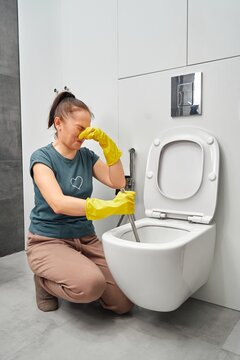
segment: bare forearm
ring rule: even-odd
[[[125,187],[126,182],[125,179],[123,168],[121,161],[122,160],[118,160],[115,164],[109,167],[109,177],[114,187],[118,189]]]
[[[56,199],[55,203],[53,207],[54,212],[58,214],[61,214],[73,216],[85,216],[86,214],[86,200],[64,195],[57,199]]]

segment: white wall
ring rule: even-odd
[[[39,1],[25,0],[18,0],[19,34],[20,81],[21,101],[22,150],[23,162],[24,208],[25,236],[27,234],[29,223],[29,215],[34,203],[32,181],[29,172],[29,162],[31,153],[38,148],[50,142],[53,134],[52,130],[47,130],[47,120],[50,104],[54,97],[54,88],[60,86],[61,80],[60,25],[59,27],[60,9],[58,0],[43,0]]]
[[[19,24],[20,70],[23,159],[24,189],[24,204],[25,234],[27,234],[30,221],[29,214],[34,204],[32,183],[29,173],[29,161],[31,153],[38,148],[47,144],[53,140],[53,130],[47,130],[47,117],[52,102],[55,96],[54,89],[63,90],[64,86],[68,86],[72,92],[90,107],[95,116],[91,125],[101,127],[118,142],[117,85],[117,1],[107,0],[98,1],[94,0],[85,1],[71,0],[43,0],[39,1],[23,0],[18,0]],[[94,191],[93,196],[107,199],[115,197],[115,191],[104,186],[96,181],[94,185]],[[114,217],[95,222],[96,231],[99,236],[105,231],[117,225],[118,217]],[[87,146],[91,148],[104,159],[100,147],[94,141],[89,141]]]
[[[120,141],[120,147],[124,149],[124,154],[123,158],[125,166],[127,166],[127,149],[133,146],[136,150],[136,164],[137,218],[144,217],[143,196],[143,189],[147,154],[151,143],[163,129],[184,125],[196,126],[205,129],[216,136],[219,142],[221,150],[221,161],[220,182],[217,212],[215,218],[217,225],[217,232],[216,251],[212,270],[208,284],[199,291],[196,297],[214,303],[240,310],[240,265],[239,258],[240,248],[238,227],[240,204],[239,189],[240,169],[239,162],[240,144],[239,140],[240,128],[240,89],[239,85],[240,69],[240,57],[236,58],[189,67],[121,80],[119,93]],[[203,115],[181,118],[171,118],[170,113],[171,76],[192,72],[203,71]],[[231,93],[229,93],[228,84],[231,84]]]
[[[153,61],[149,56],[149,52],[162,54],[162,39],[159,35],[159,44],[151,39],[145,38],[143,42],[151,44],[154,48],[146,52],[142,51],[140,64],[146,64],[144,71],[140,76],[135,76],[139,63],[134,69],[129,69],[128,78],[119,79],[119,131],[120,147],[124,149],[123,160],[126,169],[128,158],[127,148],[132,147],[136,148],[136,164],[137,218],[145,217],[143,199],[144,175],[148,149],[153,139],[163,130],[181,125],[191,125],[205,129],[216,136],[219,142],[221,150],[221,166],[218,204],[215,219],[217,226],[217,236],[216,249],[212,269],[208,283],[197,292],[194,296],[200,299],[235,309],[240,310],[240,261],[239,224],[240,202],[239,192],[240,170],[239,162],[240,144],[239,140],[240,128],[240,88],[239,84],[240,72],[240,25],[239,21],[240,13],[239,1],[233,0],[209,1],[205,0],[188,0],[187,29],[185,36],[188,57],[182,67],[170,70],[167,65],[163,70],[161,61],[157,61],[159,72],[151,73]],[[171,76],[201,71],[203,75],[203,116],[198,116],[171,118]],[[145,5],[145,19],[158,18],[160,24],[163,12],[162,7],[163,3],[151,1],[152,6],[147,7],[147,0],[141,0]],[[123,36],[128,33],[141,34],[142,10],[135,6],[135,11],[131,13],[136,28],[132,29],[130,25],[123,32]],[[119,74],[125,66],[123,59],[128,55],[126,48],[120,44],[119,49]],[[171,64],[171,56],[176,56],[175,63],[182,62],[182,53],[178,54],[176,46],[176,52],[171,54],[167,47],[165,52]],[[165,31],[166,42],[174,41],[172,32],[176,32],[174,25],[170,33]],[[140,36],[132,45],[131,53],[138,53]],[[173,0],[168,3],[168,11],[174,13],[177,9]],[[179,11],[180,20],[185,21],[185,15]],[[125,13],[119,12],[123,22]],[[187,66],[191,63],[198,63],[194,66]],[[175,48],[170,44],[173,53]],[[159,24],[156,34],[161,28]],[[137,57],[133,59],[137,64]],[[179,41],[178,35],[175,42]],[[132,0],[131,5],[136,2]],[[147,38],[149,33],[145,32]]]
[[[149,0],[145,1],[133,0],[120,0],[118,3],[118,29],[119,57],[119,78],[121,78],[151,72],[178,67],[186,64],[187,20],[187,0]]]
[[[92,126],[100,127],[105,131],[118,143],[117,76],[117,0],[90,0],[86,1],[72,0],[62,0],[62,19],[61,23],[62,35],[61,39],[62,51],[62,56],[63,82],[66,83],[76,96],[88,104],[95,117],[92,122]],[[93,196],[98,198],[111,199],[115,196],[115,190],[108,188],[95,180]],[[97,234],[100,236],[106,230],[116,226],[119,217],[112,217],[104,220],[94,222]],[[86,146],[93,150],[105,161],[101,148],[95,141],[88,141]]]
[[[240,55],[239,17],[240,17],[240,0],[189,0],[188,5],[188,64],[192,64],[197,63]]]

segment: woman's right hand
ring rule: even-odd
[[[86,201],[86,215],[87,219],[92,220],[97,220],[105,218],[112,215],[120,215],[133,214],[135,209],[135,191],[128,191],[122,192],[120,191],[113,200],[105,200],[93,198],[88,198]]]

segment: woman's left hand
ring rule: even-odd
[[[118,148],[114,141],[103,131],[100,128],[88,127],[83,131],[78,136],[80,140],[85,139],[92,139],[99,142],[99,143],[103,150],[108,166],[114,165],[120,158],[122,154],[122,153]]]

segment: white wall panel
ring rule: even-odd
[[[188,37],[189,41],[188,46],[188,64],[192,64],[229,57],[233,56],[240,55],[240,0],[188,0]]]
[[[61,60],[60,37],[61,31],[57,25],[57,21],[60,17],[60,8],[58,0],[44,0],[40,1],[24,0],[18,0],[19,34],[20,81],[21,99],[21,116],[22,138],[23,170],[24,200],[24,212],[25,234],[28,233],[30,211],[34,205],[33,188],[32,181],[29,171],[29,165],[31,153],[38,148],[47,144],[52,140],[53,130],[47,130],[47,118],[51,103],[55,97],[54,88],[60,86],[61,82]]]
[[[91,126],[100,127],[105,131],[118,143],[117,78],[117,0],[103,0],[100,2],[96,0],[81,1],[77,0],[62,0],[62,20],[61,24],[62,34],[61,40],[62,48],[62,53],[63,83],[67,85],[74,94],[88,105],[95,116]],[[115,195],[115,190],[109,188],[95,180],[93,196],[105,199],[112,199]],[[104,232],[117,224],[118,217],[112,217],[104,220],[94,222],[98,236]],[[86,146],[93,150],[105,161],[102,151],[98,143],[92,140],[85,142]]]
[[[53,140],[53,130],[47,130],[47,118],[50,107],[55,95],[53,91],[56,87],[60,92],[66,84],[71,91],[88,105],[95,115],[92,126],[102,127],[117,143],[118,139],[117,84],[117,1],[107,0],[100,1],[94,0],[85,1],[73,0],[45,0],[38,2],[33,2],[29,0],[19,0],[20,71],[21,77],[22,136],[23,142],[24,181],[25,231],[27,235],[29,224],[29,215],[33,205],[33,187],[29,172],[29,161],[31,153],[37,148],[45,145]],[[115,191],[110,189],[96,181],[93,196],[109,199],[115,197]],[[113,217],[95,223],[98,235],[117,224],[118,217]],[[88,141],[87,146],[95,151],[105,162],[101,149],[95,141]]]
[[[124,152],[124,165],[127,171],[128,165],[128,149],[132,147],[136,148],[136,164],[137,218],[145,217],[144,213],[143,194],[145,170],[148,150],[153,139],[157,137],[160,132],[168,128],[184,125],[200,127],[215,135],[219,142],[221,151],[221,166],[218,204],[215,219],[217,226],[217,237],[215,255],[211,273],[208,283],[195,294],[197,298],[235,309],[240,310],[240,268],[239,255],[240,251],[239,232],[239,223],[240,203],[239,190],[240,168],[239,164],[240,144],[239,140],[240,128],[240,88],[239,84],[240,70],[240,57],[194,66],[138,77],[120,80],[119,101],[119,126],[120,145]],[[170,113],[171,77],[197,71],[203,71],[203,116],[196,116],[171,118]]]
[[[119,78],[140,74],[152,72],[176,67],[186,65],[186,48],[187,16],[187,0],[118,0],[118,27],[119,49]]]

